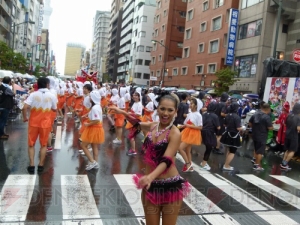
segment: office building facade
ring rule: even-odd
[[[103,71],[105,71],[105,61],[108,49],[109,24],[110,22],[110,12],[106,11],[96,11],[96,14],[94,20],[93,40],[93,44],[91,52],[91,58],[90,62],[91,64],[90,66],[92,70],[100,72],[98,73],[99,77],[101,81],[103,75]]]
[[[68,43],[66,47],[66,53],[65,64],[64,75],[73,76],[74,76],[79,73],[82,68],[82,59],[84,58],[85,50],[85,46],[82,45],[77,43]]]

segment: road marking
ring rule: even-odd
[[[191,184],[192,190],[188,197],[183,200],[196,214],[201,214],[218,213],[220,214],[205,215],[197,216],[205,222],[209,221],[216,222],[214,224],[228,224],[235,225],[240,224],[228,215],[221,209],[194,187]],[[144,212],[142,203],[141,198],[141,190],[138,190],[133,182],[132,177],[134,175],[126,174],[115,174],[114,176],[130,206],[136,217],[137,216],[144,216]]]
[[[222,177],[217,175],[213,175],[211,172],[202,170],[200,168],[197,164],[193,164],[193,168],[195,172],[196,172],[202,177],[215,186],[216,186],[216,188],[220,189],[229,196],[234,199],[238,202],[243,205],[247,208],[252,211],[259,211],[274,210],[274,208],[270,206],[269,206],[262,201],[242,189],[236,185],[229,181],[225,181]],[[180,161],[184,163],[184,161],[182,157],[178,154],[177,154],[176,158]]]
[[[269,175],[272,177],[289,185],[295,188],[300,189],[300,182],[294,180],[288,177],[279,175]]]
[[[9,175],[3,187],[1,192],[0,211],[0,222],[8,222],[19,221],[21,222],[26,220],[27,213],[31,200],[33,193],[36,180],[36,175],[25,175]]]
[[[101,219],[97,219],[99,220],[79,220],[63,221],[63,223],[61,224],[66,225],[79,225],[77,224],[84,225],[103,225],[103,223]]]
[[[298,224],[298,223],[282,213],[276,210],[271,206],[265,203],[251,194],[242,189],[225,178],[217,174],[213,174],[210,172],[201,170],[197,164],[193,164],[194,171],[195,171],[201,176],[209,182],[221,190],[229,196],[234,199],[241,204],[264,220],[270,224],[274,224],[275,214],[277,219],[278,224],[285,224],[285,221],[290,224]],[[183,159],[178,153],[176,157],[179,161],[185,163]]]
[[[299,209],[300,209],[300,198],[287,192],[282,189],[263,180],[254,175],[250,174],[244,174],[242,175],[236,175],[248,182],[249,182],[263,190],[286,202],[295,207]]]
[[[99,219],[100,217],[98,209],[93,195],[87,175],[61,175],[62,200],[63,218],[65,220],[91,219]]]
[[[61,149],[61,145],[62,133],[62,127],[61,125],[57,125],[56,132],[54,149]]]

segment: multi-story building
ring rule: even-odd
[[[123,7],[124,9],[121,36],[120,49],[119,53],[120,57],[118,60],[119,65],[118,70],[118,76],[122,76],[119,79],[125,80],[127,82],[131,82],[135,83],[139,85],[147,85],[147,82],[149,82],[150,74],[149,66],[151,61],[150,53],[152,49],[151,39],[152,39],[153,24],[153,20],[156,8],[156,0],[148,0],[142,1],[132,0],[125,3]]]
[[[117,81],[118,60],[119,56],[119,54],[118,56],[120,45],[120,39],[121,27],[123,10],[122,7],[114,16],[111,20],[109,37],[108,44],[107,64],[106,63],[107,68],[107,72],[111,81],[115,82]]]
[[[2,0],[1,2],[0,0],[0,41],[2,41],[6,43],[7,44],[9,44],[10,36],[10,30],[11,26],[10,25],[12,22],[12,12],[11,7],[12,1],[6,1]]]
[[[64,71],[64,75],[75,76],[82,67],[81,62],[82,64],[82,59],[84,58],[85,50],[85,46],[82,45],[77,43],[68,43],[66,49],[65,67]]]
[[[104,60],[106,64],[106,72],[108,73],[110,80],[116,81],[117,77],[118,57],[118,55],[114,54],[119,52],[120,38],[121,26],[123,10],[122,7],[125,1],[126,0],[112,0],[111,3],[111,12],[109,28],[108,47],[106,60]]]
[[[96,11],[96,14],[94,20],[93,42],[92,50],[91,55],[91,69],[99,71],[99,77],[101,81],[103,74],[103,69],[105,72],[105,66],[104,59],[106,58],[108,47],[109,26],[110,20],[110,12],[106,11]]]
[[[293,50],[300,48],[300,32],[299,28],[300,16],[298,12],[300,9],[300,1],[286,0],[282,1],[282,8],[283,8],[279,26],[278,39],[276,47],[275,44],[278,5],[273,1],[268,1],[258,0],[254,1],[244,0],[240,0],[239,8],[240,10],[239,29],[236,48],[235,57],[234,69],[238,74],[239,81],[231,87],[231,89],[258,93],[261,86],[261,81],[263,77],[264,69],[263,62],[266,58],[271,57],[292,61]]]
[[[160,1],[157,3],[156,20],[154,27],[154,37],[157,42],[163,43],[166,47],[156,43],[153,48],[152,57],[151,72],[151,76],[155,76],[162,82],[164,86],[172,86],[188,88],[201,89],[214,86],[214,82],[215,78],[214,73],[218,70],[224,67],[225,54],[227,47],[228,20],[230,8],[238,9],[239,1],[235,0],[229,0],[225,1],[219,0],[207,0],[199,2],[195,1],[168,1],[170,2]],[[165,52],[167,52],[166,64],[163,63]],[[150,82],[157,85],[160,82]],[[162,71],[165,66],[165,73]]]
[[[51,15],[53,11],[53,10],[51,6],[51,0],[44,0],[44,8],[43,23],[43,29],[49,29],[50,19]]]

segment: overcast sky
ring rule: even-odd
[[[51,6],[53,10],[50,20],[49,30],[50,36],[50,41],[56,57],[57,72],[64,73],[66,45],[69,42],[73,42],[80,43],[85,45],[87,50],[91,48],[92,41],[93,23],[93,19],[96,13],[96,10],[106,11],[110,11],[111,0],[51,0]]]

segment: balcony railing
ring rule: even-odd
[[[4,27],[9,33],[9,25],[1,15],[0,18],[0,23],[2,27]]]
[[[120,45],[122,45],[127,42],[132,38],[132,34],[129,34],[123,38],[120,42]]]
[[[129,30],[132,30],[133,24],[134,23],[129,23],[131,24],[128,24],[126,28],[121,31],[121,37],[125,35]]]
[[[11,11],[11,10],[4,0],[0,0],[0,6],[2,6],[2,7],[7,14],[10,15]]]

